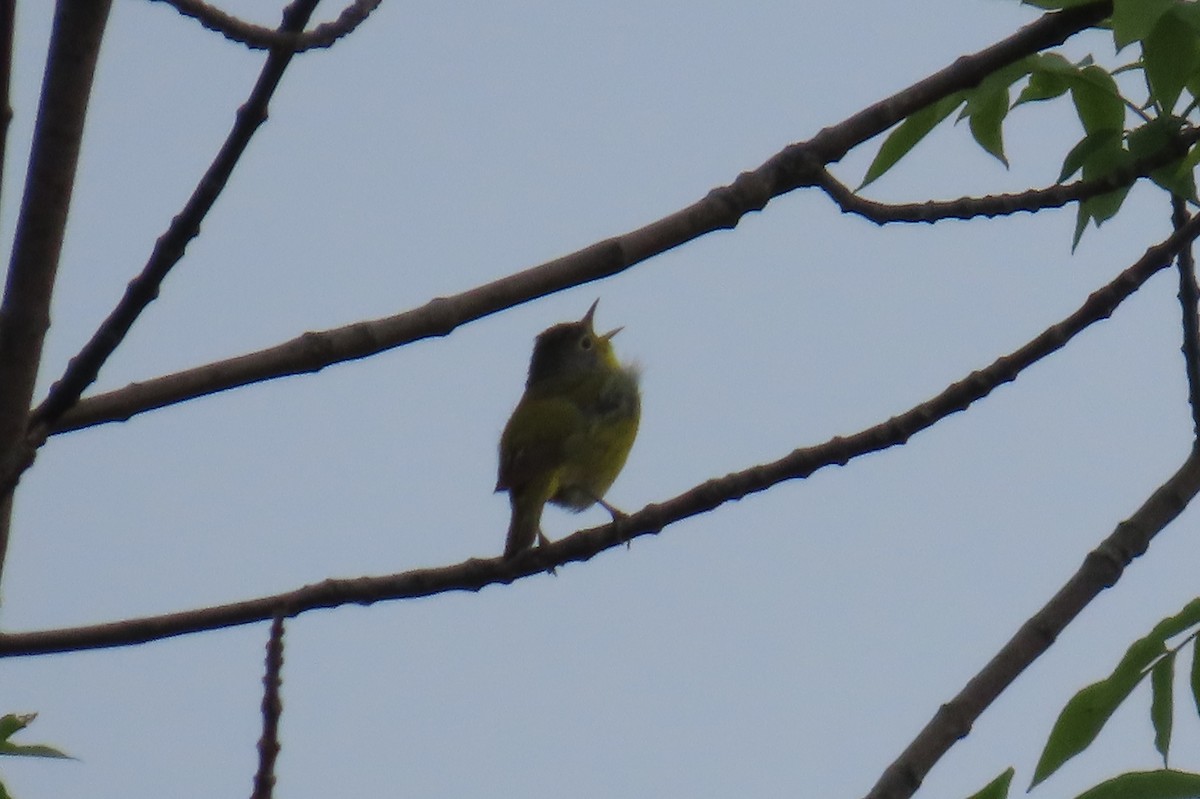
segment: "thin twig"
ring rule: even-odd
[[[1197,316],[1200,311],[1200,289],[1197,285],[1193,247],[1189,246],[1181,249],[1176,257],[1177,268],[1179,275],[1179,299],[1181,304],[1183,341],[1181,347],[1184,357],[1194,432],[1197,443],[1200,443],[1200,321]],[[1183,228],[1189,220],[1185,199],[1172,195],[1172,222],[1176,230]]]
[[[1200,216],[1193,218],[1104,287],[1092,293],[1074,313],[1050,327],[1022,347],[946,388],[937,396],[893,418],[847,437],[836,437],[820,445],[796,450],[781,459],[708,481],[663,503],[650,505],[611,524],[582,530],[547,546],[534,548],[513,559],[471,559],[455,565],[376,577],[331,579],[288,592],[236,603],[84,627],[0,634],[0,657],[25,656],[86,649],[126,646],[202,631],[263,621],[280,615],[291,616],[315,609],[428,596],[453,591],[477,591],[491,584],[504,584],[573,562],[583,562],[608,549],[644,535],[657,534],[671,524],[755,493],[787,480],[805,478],[823,467],[846,464],[853,458],[906,443],[910,437],[984,397],[999,386],[1015,379],[1023,370],[1061,348],[1087,327],[1107,317],[1155,273],[1169,266],[1178,251],[1200,234]]]
[[[251,799],[271,799],[275,782],[275,762],[280,749],[278,728],[282,707],[280,695],[281,673],[283,662],[283,650],[284,618],[276,615],[272,622],[268,644],[263,681],[264,691],[261,707],[263,722],[263,730],[258,744],[259,764],[254,780],[254,788]]]
[[[155,2],[166,2],[182,15],[196,19],[204,27],[220,34],[228,40],[243,44],[252,49],[281,49],[297,53],[313,49],[328,48],[338,40],[350,34],[381,4],[382,0],[353,0],[333,21],[321,24],[307,32],[276,30],[256,25],[242,20],[200,0],[151,0]]]
[[[947,219],[965,220],[980,217],[992,218],[1022,212],[1034,213],[1041,210],[1060,207],[1128,187],[1138,180],[1186,155],[1187,149],[1200,138],[1200,128],[1191,128],[1184,132],[1168,146],[1151,156],[1102,178],[1079,181],[1016,193],[961,198],[954,200],[896,204],[873,201],[860,196],[825,170],[818,173],[817,185],[846,213],[853,213],[880,225],[892,223],[932,223]]]

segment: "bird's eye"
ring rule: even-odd
[[[593,339],[589,336],[585,336],[580,339],[579,345],[581,349],[586,350],[590,350],[593,345]]]

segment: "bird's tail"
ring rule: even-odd
[[[536,490],[531,485],[517,489],[510,489],[510,501],[512,512],[504,553],[504,558],[510,558],[533,546],[540,533],[540,521],[545,503],[548,498],[545,492]]]

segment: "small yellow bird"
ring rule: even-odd
[[[602,498],[623,467],[635,439],[640,419],[639,373],[636,368],[619,363],[610,341],[622,328],[598,336],[592,327],[598,299],[580,321],[555,325],[542,332],[535,340],[525,390],[500,438],[498,479],[495,490],[509,492],[512,514],[504,554],[507,559],[538,543],[548,542],[540,528],[541,514],[547,501],[578,512],[598,502],[615,515],[619,513]]]

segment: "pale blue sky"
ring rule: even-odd
[[[278,796],[860,797],[929,718],[1186,455],[1190,442],[1173,273],[1162,273],[1104,323],[980,403],[899,447],[747,499],[581,565],[474,594],[308,614],[288,624]],[[500,553],[507,523],[507,500],[493,493],[496,439],[520,392],[533,335],[552,323],[577,318],[599,296],[598,325],[624,328],[617,350],[644,367],[643,431],[608,499],[627,510],[902,412],[1064,317],[1169,230],[1166,199],[1139,187],[1120,216],[1069,253],[1074,209],[988,221],[877,229],[810,191],[779,199],[732,231],[708,236],[605,282],[580,287],[379,357],[220,395],[51,440],[22,484],[3,594],[7,630],[79,624],[235,601],[332,577],[382,574]],[[778,151],[1036,18],[1015,2],[701,3],[387,2],[353,37],[294,63],[242,165],[183,260],[99,380],[100,390],[272,345],[304,332],[397,313],[640,226],[690,203]],[[97,79],[42,379],[44,389],[116,301],[220,144],[262,61],[157,3],[116,0]],[[126,649],[0,662],[1,712],[40,712],[27,738],[68,749],[80,762],[3,762],[2,776],[15,796],[247,796],[255,764],[265,624]],[[1196,515],[1189,511],[1015,685],[931,774],[921,796],[966,797],[1011,764],[1023,789],[1057,710],[1077,688],[1104,675],[1132,640],[1194,596]],[[1022,108],[1008,129],[1010,172],[973,146],[964,128],[944,131],[868,191],[877,199],[920,200],[1049,184],[1079,131],[1069,107]],[[48,30],[49,2],[19,5],[15,112],[0,229],[8,248]],[[1097,745],[1036,794],[1067,796],[1121,770],[1155,767],[1144,696]],[[554,539],[607,517],[549,510],[543,528]],[[834,171],[856,185],[873,151],[853,154]],[[1200,738],[1200,722],[1180,715],[1178,753]],[[274,23],[263,2],[223,6]]]

